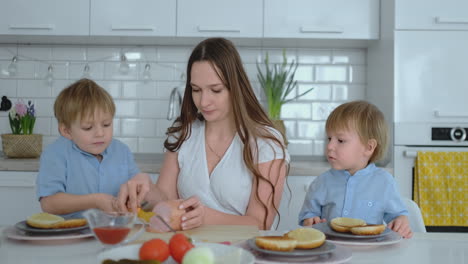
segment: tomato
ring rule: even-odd
[[[173,235],[169,243],[170,252],[172,257],[177,263],[181,263],[182,260],[186,252],[193,248],[194,246],[191,242],[189,238],[187,238],[184,234],[180,233]]]
[[[169,256],[170,252],[168,244],[164,241],[160,239],[153,239],[148,241],[147,241],[140,247],[139,254],[140,260],[157,260],[161,262],[165,261]]]

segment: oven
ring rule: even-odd
[[[394,165],[394,175],[400,189],[401,195],[413,199],[413,192],[414,176],[415,160],[419,151],[440,152],[468,152],[468,124],[441,123],[425,124],[417,123],[419,124],[395,124]],[[426,226],[427,231],[446,232],[468,232],[468,227],[439,227],[435,228]]]

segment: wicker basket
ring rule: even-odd
[[[42,151],[42,135],[38,134],[25,135],[9,134],[1,134],[2,140],[3,151],[7,157],[12,158],[35,158],[39,157]]]

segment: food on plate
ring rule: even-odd
[[[169,258],[170,253],[169,246],[164,240],[160,239],[152,239],[143,243],[139,250],[139,256],[140,260],[156,260],[162,262]]]
[[[102,264],[160,264],[160,262],[155,260],[140,260],[126,259],[114,260],[110,259],[106,259],[102,261]]]
[[[172,257],[177,263],[181,263],[182,259],[183,259],[185,254],[194,247],[194,246],[191,241],[188,237],[181,233],[177,233],[172,236],[169,242],[169,245],[170,253]]]
[[[172,229],[177,230],[182,230],[181,225],[181,218],[185,211],[184,209],[179,209],[179,206],[182,200],[170,200],[168,201],[159,202],[153,209],[152,212],[160,216],[164,219],[168,219],[167,223],[171,226]],[[156,233],[167,232],[167,227],[163,224],[159,218],[152,216],[149,220],[149,227],[147,227],[147,231]]]
[[[320,246],[325,242],[325,238],[326,238],[324,233],[316,229],[312,228],[298,228],[296,229],[291,231],[285,234],[286,237],[291,238],[297,240],[297,244],[296,244],[295,248],[305,249],[309,249],[316,248]]]
[[[297,244],[297,240],[295,239],[284,236],[259,236],[255,238],[255,244],[260,248],[267,249],[265,250],[282,251],[290,251],[294,250]]]
[[[335,218],[330,221],[330,225],[332,229],[338,232],[350,232],[352,227],[356,227],[365,226],[366,224],[365,220],[354,218],[340,217],[336,217],[338,218]]]
[[[30,216],[25,220],[27,224],[32,227],[45,229],[66,228],[71,228],[83,226],[87,224],[87,220],[83,218],[75,219],[70,219],[66,220],[60,216],[42,212],[43,213],[37,213]]]
[[[360,219],[342,217],[338,217],[331,220],[330,225],[332,229],[338,232],[350,232],[356,235],[377,235],[382,233],[385,229],[385,225],[381,224],[382,225],[367,225],[365,221]]]
[[[368,225],[360,227],[355,227],[351,228],[351,233],[357,235],[377,235],[383,233],[386,227],[384,227],[386,226],[382,224],[380,225]]]
[[[215,262],[215,257],[213,252],[210,248],[204,247],[196,247],[192,249],[191,249],[187,252],[183,258],[182,264],[214,264]]]

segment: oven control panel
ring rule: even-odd
[[[445,141],[458,141],[456,142],[468,141],[467,133],[468,129],[468,128],[456,127],[433,127],[432,130],[432,140]]]

